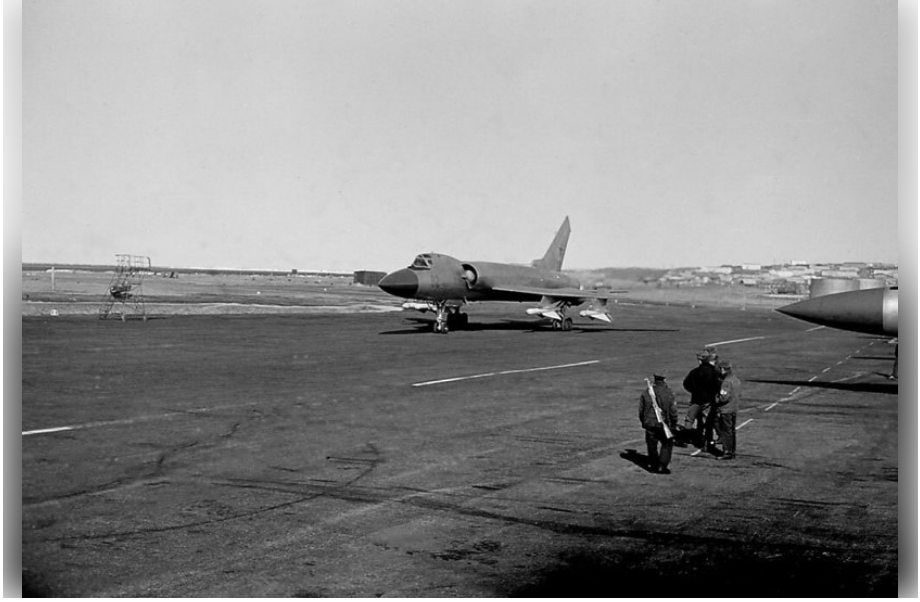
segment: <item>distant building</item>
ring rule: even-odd
[[[858,278],[859,268],[854,266],[840,266],[838,269],[823,270],[820,275],[826,278],[841,278],[845,279],[850,278]]]
[[[376,286],[379,282],[387,273],[383,272],[362,270],[354,272],[354,283],[371,286]]]
[[[730,266],[720,266],[716,267],[702,267],[697,271],[701,272],[713,274],[723,274],[727,275],[733,273],[733,268]]]

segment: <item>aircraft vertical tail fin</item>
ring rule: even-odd
[[[562,265],[564,258],[570,233],[569,217],[567,215],[542,259],[533,260],[533,266],[556,271],[561,271]]]

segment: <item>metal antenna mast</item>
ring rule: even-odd
[[[116,269],[103,301],[103,305],[99,311],[99,319],[107,319],[117,304],[122,322],[129,317],[147,319],[142,287],[143,278],[151,271],[150,257],[119,254],[116,257]]]

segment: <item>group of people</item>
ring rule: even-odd
[[[731,362],[720,360],[715,347],[707,346],[697,355],[698,365],[688,373],[683,382],[683,388],[691,394],[690,404],[681,433],[690,433],[692,442],[703,451],[712,453],[722,460],[733,460],[736,453],[736,422],[741,393],[741,382],[732,372]],[[640,397],[639,418],[644,429],[650,471],[668,475],[673,448],[679,429],[679,415],[676,400],[663,375],[655,374]]]

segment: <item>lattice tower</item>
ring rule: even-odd
[[[150,257],[118,254],[116,258],[115,272],[111,280],[99,312],[99,319],[107,319],[113,311],[119,315],[123,321],[129,318],[140,318],[146,321],[147,317],[142,287],[143,279],[151,270]]]

